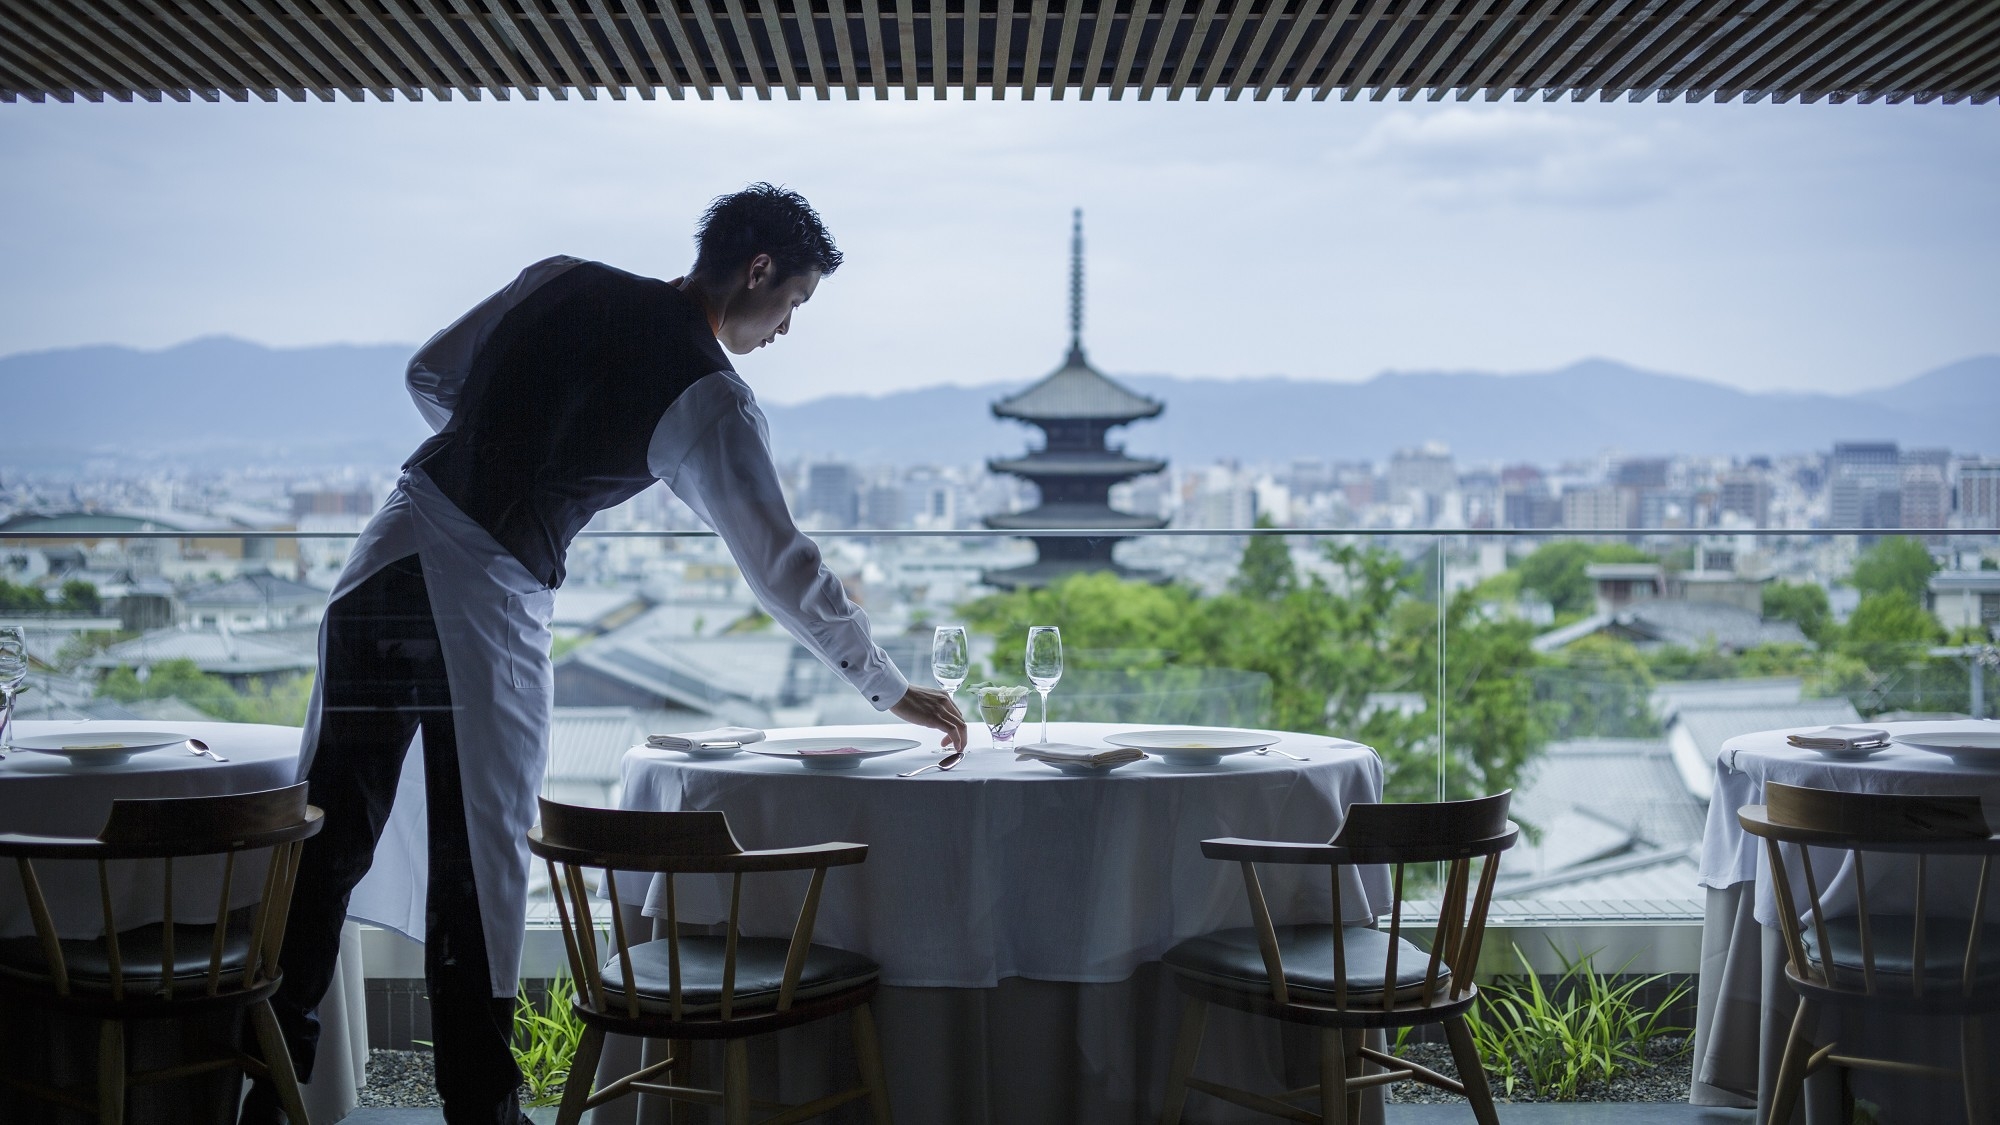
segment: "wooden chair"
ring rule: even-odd
[[[876,1032],[869,1004],[877,986],[878,965],[861,955],[810,942],[827,868],[862,863],[869,849],[863,844],[828,843],[790,849],[746,850],[736,841],[722,812],[650,812],[586,808],[541,800],[541,824],[529,833],[530,850],[547,863],[576,989],[575,1012],[585,1024],[559,1111],[559,1125],[576,1125],[584,1111],[634,1092],[723,1107],[727,1125],[746,1125],[752,1105],[781,1110],[763,1125],[804,1121],[866,1096],[878,1125],[891,1121]],[[843,1013],[850,1012],[862,1084],[795,1107],[748,1098],[747,1039]],[[747,937],[740,934],[739,915],[744,874],[807,870],[813,872],[791,938]],[[673,878],[682,872],[731,875],[729,922],[721,935],[680,935]],[[666,873],[664,936],[634,943],[625,927],[612,871]],[[597,1088],[594,1074],[607,1032],[669,1041],[669,1058]],[[724,1082],[720,1091],[689,1086],[691,1041],[724,1040]],[[591,916],[586,871],[602,871],[612,906],[610,957],[602,957]]]
[[[274,790],[224,796],[116,801],[96,839],[0,834],[0,856],[15,860],[36,936],[0,940],[0,992],[27,1006],[57,1010],[100,1021],[96,1098],[34,1081],[10,1068],[0,1068],[0,1080],[41,1099],[91,1113],[108,1125],[123,1122],[127,1087],[236,1068],[271,1079],[292,1122],[309,1122],[269,999],[282,979],[277,965],[302,843],[321,829],[321,811],[307,804],[304,783]],[[125,1028],[131,1020],[200,1018],[222,1009],[247,1013],[263,1059],[235,1052],[145,1072],[126,1071]],[[35,864],[43,860],[93,860],[97,866],[103,935],[89,940],[61,938],[41,888]],[[164,914],[158,923],[121,929],[113,899],[112,862],[159,859]],[[176,861],[220,856],[219,905],[213,917],[176,918]],[[229,904],[244,853],[269,852],[256,904],[232,910]]]
[[[1467,1097],[1481,1125],[1494,1125],[1496,1118],[1481,1063],[1463,1017],[1479,995],[1473,982],[1501,853],[1513,845],[1519,830],[1506,819],[1511,792],[1472,800],[1429,804],[1353,804],[1338,835],[1328,844],[1222,839],[1202,841],[1204,856],[1241,863],[1254,925],[1207,934],[1178,943],[1162,957],[1187,997],[1166,1089],[1163,1122],[1178,1125],[1189,1088],[1286,1120],[1345,1124],[1358,1118],[1362,1090],[1397,1081],[1416,1080]],[[1320,1029],[1321,1083],[1269,1096],[1229,1087],[1192,1076],[1210,1003]],[[1322,865],[1331,871],[1332,923],[1275,926],[1256,875],[1257,863]],[[1394,894],[1387,933],[1373,926],[1342,925],[1341,867],[1394,864]],[[1442,1023],[1463,1082],[1363,1045],[1364,1031]],[[1427,952],[1403,937],[1405,864],[1448,863],[1435,935]],[[1318,1114],[1287,1103],[1316,1098]],[[1475,888],[1474,859],[1483,859]],[[1367,1074],[1370,1062],[1384,1068]]]
[[[2000,1008],[2000,941],[1981,940],[1994,856],[2000,854],[2000,836],[1992,833],[1976,796],[1918,796],[1833,791],[1769,783],[1765,803],[1737,810],[1743,830],[1764,840],[1787,954],[1786,979],[1799,996],[1799,1007],[1785,1047],[1767,1122],[1789,1122],[1807,1076],[1826,1065],[1883,1070],[1956,1082],[1961,1086],[1969,1122],[2000,1121],[1989,1074],[1995,1060],[1985,1052],[1980,1021]],[[1837,1042],[1815,1048],[1812,1041],[1821,1004],[1853,1005],[1861,1010],[1958,1021],[1963,1064],[1957,1068],[1840,1053]],[[1885,853],[1916,857],[1910,914],[1871,912],[1864,854]],[[1808,848],[1844,850],[1853,862],[1857,912],[1852,916],[1826,917],[1823,886]],[[1931,893],[1930,860],[1934,857],[1979,857],[1976,879],[1955,879],[1963,896]],[[1803,876],[1805,897],[1798,896],[1792,873]],[[1795,868],[1785,866],[1787,849],[1798,859]]]

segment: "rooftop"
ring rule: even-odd
[[[1080,347],[1073,347],[1062,367],[1025,390],[994,403],[992,409],[996,416],[1032,422],[1074,420],[1125,422],[1156,416],[1164,409],[1159,401],[1134,393],[1090,366]]]

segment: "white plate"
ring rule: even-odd
[[[1144,758],[1123,760],[1107,764],[1099,765],[1084,761],[1056,761],[1037,758],[1031,760],[1055,769],[1064,774],[1074,776],[1099,776],[1135,762],[1147,760]]]
[[[748,747],[750,753],[798,762],[808,769],[827,770],[856,769],[864,759],[916,749],[921,743],[912,739],[871,737],[841,738],[824,737],[772,740]],[[828,750],[852,747],[852,753],[801,753],[805,751]]]
[[[1842,748],[1830,747],[1805,747],[1827,758],[1838,761],[1858,761],[1865,760],[1883,752],[1888,748],[1885,744],[1871,746]]]
[[[690,758],[700,760],[718,760],[734,756],[749,748],[743,744],[729,743],[722,745],[695,745],[685,749],[671,752],[679,752]]]
[[[174,732],[139,730],[90,730],[64,734],[44,734],[15,738],[15,748],[63,757],[75,764],[103,765],[120,763],[139,753],[183,744],[188,739],[186,735]]]
[[[1225,755],[1247,752],[1272,746],[1281,740],[1278,736],[1242,730],[1186,728],[1139,731],[1106,736],[1105,741],[1114,745],[1139,749],[1158,756],[1170,766],[1204,766],[1217,764]]]
[[[1918,734],[1899,734],[1891,736],[1891,741],[1917,749],[1944,755],[1961,764],[1984,766],[2000,765],[2000,728],[1984,730],[1963,730],[1943,731]]]

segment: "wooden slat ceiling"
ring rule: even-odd
[[[2000,0],[0,0],[0,100],[261,99],[555,97],[931,97],[1226,98],[1485,97],[1600,99],[1987,102],[2000,93]]]

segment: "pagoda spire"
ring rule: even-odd
[[[1083,320],[1084,278],[1082,212],[1080,208],[1073,210],[1073,223],[1069,288],[1069,317],[1071,333],[1070,363],[1083,362],[1083,350],[1081,344],[1081,331]]]

